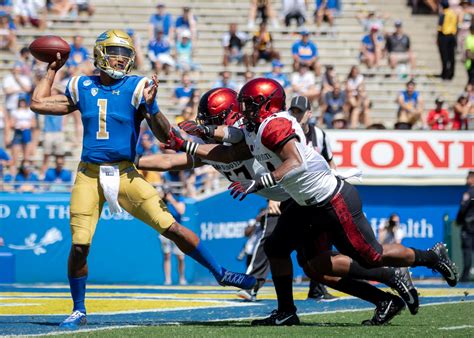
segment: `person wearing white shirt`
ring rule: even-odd
[[[319,95],[319,91],[316,85],[316,79],[314,73],[309,71],[308,65],[301,64],[299,68],[298,72],[293,73],[291,77],[291,84],[293,91],[294,95],[303,96],[307,97],[311,101],[317,99]]]
[[[21,65],[16,64],[13,68],[10,74],[9,74],[4,78],[2,83],[3,89],[6,95],[6,99],[5,106],[7,112],[17,109],[18,105],[18,99],[20,95],[24,95],[30,92],[32,88],[32,83],[29,77],[21,74]]]

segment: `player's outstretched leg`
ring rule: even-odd
[[[250,289],[254,287],[256,283],[256,279],[252,276],[241,273],[233,272],[226,269],[219,264],[212,255],[205,247],[194,232],[176,222],[175,221],[162,235],[175,242],[179,249],[205,267],[212,273],[218,283],[223,286],[233,286],[244,289]]]
[[[458,281],[458,274],[456,266],[449,257],[446,247],[444,243],[438,243],[428,250],[421,250],[414,248],[408,248],[398,244],[391,244],[383,246],[382,264],[389,266],[424,266],[440,273],[447,282],[449,286],[454,287]]]
[[[354,260],[347,256],[340,254],[334,255],[330,252],[326,252],[311,259],[309,263],[312,269],[321,274],[332,276],[347,277],[353,279],[374,280],[385,284],[396,290],[397,292],[406,303],[411,313],[416,314],[419,307],[419,301],[417,292],[414,286],[408,271],[400,268],[366,268]]]
[[[70,329],[76,329],[87,324],[86,310],[85,305],[85,298],[87,275],[88,271],[87,262],[87,257],[89,250],[89,245],[76,245],[72,244],[68,262],[68,270],[70,289],[74,305],[73,308],[72,314],[60,323],[60,327]]]

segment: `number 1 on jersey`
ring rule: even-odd
[[[99,139],[109,139],[109,133],[106,129],[107,125],[106,123],[107,111],[107,99],[98,99],[97,104],[99,108],[99,112],[98,117],[99,121],[99,129],[96,133],[96,138]]]

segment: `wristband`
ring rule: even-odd
[[[199,144],[194,142],[186,141],[185,140],[182,146],[182,150],[189,154],[193,156],[196,154]]]
[[[269,188],[274,186],[278,184],[277,183],[272,173],[267,173],[263,175],[262,175],[259,180],[258,183],[262,188]]]

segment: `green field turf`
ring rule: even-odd
[[[331,313],[300,316],[302,325],[290,327],[250,327],[250,320],[240,321],[225,321],[221,322],[189,323],[170,325],[132,327],[80,333],[75,333],[74,336],[81,337],[115,337],[122,336],[145,337],[210,337],[239,336],[244,337],[257,336],[300,337],[304,336],[323,337],[343,336],[352,337],[383,336],[396,337],[474,337],[474,302],[459,302],[461,303],[426,306],[420,307],[419,315],[411,316],[407,310],[393,320],[390,325],[379,327],[360,326],[361,321],[372,317],[372,311],[360,311]]]

